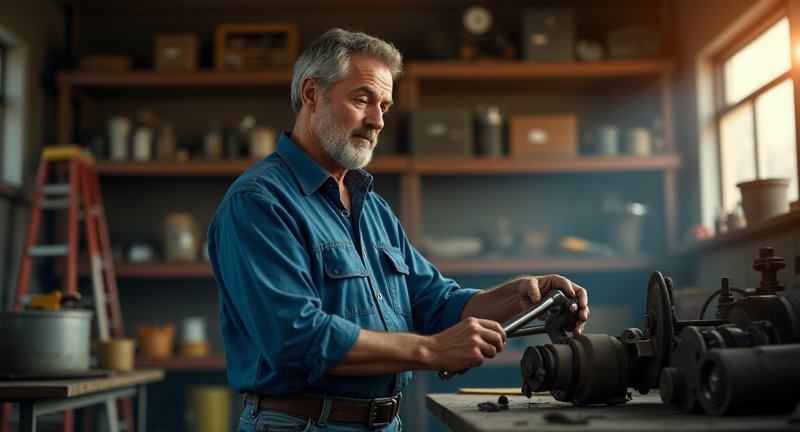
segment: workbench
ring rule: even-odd
[[[138,396],[138,404],[136,424],[139,431],[146,432],[146,384],[164,379],[164,371],[160,369],[147,369],[115,374],[110,376],[89,378],[46,380],[16,380],[0,381],[0,402],[19,402],[19,432],[36,432],[36,420],[38,416],[65,410],[103,404],[110,400],[128,397]]]
[[[557,401],[550,396],[534,396],[530,399],[523,396],[507,396],[509,409],[495,412],[480,411],[478,403],[491,402],[498,405],[498,395],[454,394],[428,394],[425,406],[454,432],[480,432],[561,431],[679,431],[683,432],[696,431],[708,432],[715,431],[777,431],[800,430],[800,416],[791,414],[755,416],[715,417],[702,414],[684,414],[676,407],[663,404],[656,390],[647,395],[633,394],[633,400],[624,405],[615,406],[575,407],[570,404]]]

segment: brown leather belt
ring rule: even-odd
[[[378,427],[390,424],[399,411],[402,394],[399,394],[395,397],[378,398],[363,403],[344,401],[334,398],[332,401],[328,419],[332,421],[358,423],[365,423],[372,427]],[[277,396],[261,395],[258,404],[260,408],[282,411],[291,414],[307,417],[315,420],[319,418],[323,408],[324,400],[322,396],[293,394]],[[253,396],[250,392],[245,395],[245,404],[252,405]]]

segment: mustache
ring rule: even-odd
[[[352,131],[350,135],[351,138],[357,136],[361,136],[366,138],[370,141],[372,145],[376,144],[378,136],[378,132],[373,129],[357,129]]]

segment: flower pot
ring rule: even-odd
[[[788,193],[789,179],[762,179],[740,183],[736,186],[741,190],[742,204],[746,219],[749,224],[782,214],[788,211]]]

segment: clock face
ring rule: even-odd
[[[492,22],[492,17],[491,13],[487,8],[480,6],[471,6],[464,11],[462,18],[462,23],[465,30],[470,33],[476,35],[481,35],[486,33],[491,28]]]

